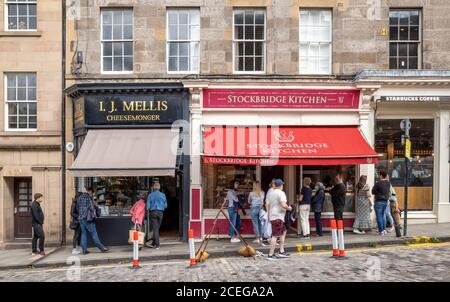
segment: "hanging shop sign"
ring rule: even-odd
[[[450,96],[381,96],[379,101],[394,102],[437,102],[450,101]]]
[[[87,126],[130,125],[141,125],[170,124],[182,117],[182,104],[184,95],[181,93],[168,93],[164,94],[128,94],[106,95],[85,95],[83,99],[84,103],[84,113],[84,122]]]
[[[267,108],[288,109],[358,109],[360,92],[359,90],[340,90],[336,89],[332,90],[304,89],[205,89],[203,92],[203,108],[232,109]]]

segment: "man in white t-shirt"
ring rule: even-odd
[[[292,207],[287,204],[287,199],[286,195],[283,191],[283,187],[284,183],[281,179],[276,179],[274,182],[275,187],[272,191],[268,192],[266,199],[266,207],[268,211],[268,215],[272,228],[272,236],[270,244],[270,249],[269,254],[267,260],[277,260],[280,258],[287,258],[291,256],[285,252],[284,247],[285,239],[287,231],[284,220],[285,218],[286,211],[292,211]],[[280,252],[276,255],[274,254],[277,241],[278,238],[280,238]]]

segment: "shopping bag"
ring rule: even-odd
[[[144,243],[145,233],[143,232],[138,231],[138,243],[143,245]],[[129,244],[133,244],[134,240],[134,234],[135,230],[134,229],[130,229],[132,230],[129,230],[129,237],[128,242]]]

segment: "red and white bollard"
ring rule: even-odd
[[[188,234],[189,241],[190,259],[190,265],[191,267],[196,265],[197,263],[195,255],[195,250],[194,235],[194,231],[191,229],[189,229]]]
[[[331,225],[332,241],[333,251],[332,255],[333,257],[337,257],[339,256],[338,239],[337,227],[336,220],[332,219],[331,221]]]
[[[132,268],[135,269],[136,269],[140,268],[139,263],[139,234],[137,230],[136,229],[133,233],[133,264]]]
[[[338,231],[338,239],[339,253],[339,257],[345,257],[345,253],[344,238],[344,225],[343,220],[339,220],[337,221]]]

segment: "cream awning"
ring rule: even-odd
[[[75,177],[118,176],[175,176],[176,161],[179,138],[179,133],[169,129],[111,129],[105,130],[89,130],[83,143],[80,151],[74,163],[70,169]]]

